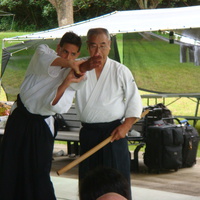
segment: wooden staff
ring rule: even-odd
[[[112,138],[112,136],[110,136],[103,141],[88,151],[78,158],[67,165],[58,171],[57,172],[58,175],[60,175],[72,168],[90,156],[106,145],[110,142],[111,142]],[[148,109],[146,110],[141,114],[141,118],[143,118],[147,113],[148,115],[149,111]],[[134,123],[134,124],[141,119],[137,118]]]

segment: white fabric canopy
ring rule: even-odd
[[[171,30],[180,30],[198,28],[200,27],[200,6],[194,6],[190,7],[173,8],[153,9],[138,10],[122,11],[118,11],[105,15],[88,20],[57,28],[31,34],[27,35],[19,36],[11,38],[5,38],[4,41],[9,40],[25,40],[46,39],[50,39],[61,38],[64,33],[68,31],[72,31],[76,33],[81,36],[85,36],[89,28],[102,27],[107,28],[111,34],[123,33],[138,32],[155,31],[162,30],[160,31]]]

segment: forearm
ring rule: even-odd
[[[132,126],[136,120],[138,118],[134,117],[129,117],[131,118],[125,118],[125,119],[122,125],[124,126],[124,127],[127,131],[128,132],[132,127]]]
[[[57,57],[51,64],[51,66],[55,66],[68,67],[73,68],[73,61],[71,60],[67,60],[60,57]]]
[[[84,76],[83,72],[84,74],[87,70],[88,64],[87,60],[86,62],[82,60],[82,62],[81,60],[82,64],[80,64],[79,69],[77,72],[77,67],[75,65],[75,61],[71,60],[67,60],[60,57],[59,57],[57,58],[52,62],[51,66],[59,66],[63,67],[70,68],[74,69],[74,73],[75,77],[80,78],[83,74]]]
[[[63,83],[58,87],[57,91],[56,96],[53,101],[52,104],[52,105],[56,105],[64,93],[67,87],[69,87],[70,84],[66,84]]]

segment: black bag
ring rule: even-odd
[[[171,119],[163,120],[168,123],[174,124],[174,122],[172,118],[172,113],[164,104],[160,103],[156,105],[155,104],[155,108],[161,108],[162,109],[162,113],[161,116],[162,114],[162,119],[165,118],[169,118]]]
[[[174,169],[176,172],[182,165],[182,156],[183,134],[183,127],[179,125],[179,126],[168,124],[169,125],[155,126],[150,126],[147,128],[147,132],[145,140],[146,144],[144,156],[144,163],[148,168],[150,172],[153,168],[154,169],[158,172],[163,169]]]
[[[150,125],[155,125],[155,124],[159,125],[163,125],[167,123],[174,124],[174,121],[172,117],[172,113],[164,104],[160,103],[158,104],[157,104],[153,106],[148,106],[149,112],[146,116],[147,123],[145,124]]]
[[[198,132],[195,128],[191,126],[187,123],[184,127],[184,133],[183,131],[184,138],[183,151],[182,149],[183,160],[182,167],[192,167],[195,163],[196,165],[196,160],[198,147],[199,141],[199,136]]]
[[[53,116],[55,120],[55,125],[58,131],[69,131],[69,128],[65,120],[62,115],[63,114],[57,114],[59,113],[56,114]]]

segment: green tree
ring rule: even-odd
[[[110,1],[104,0],[74,0],[74,15],[75,21],[80,21],[88,19],[102,15],[107,14],[114,11],[119,10],[127,10],[138,9],[138,6],[135,0],[108,0]]]
[[[187,6],[198,5],[198,0],[136,0],[136,2],[137,2],[140,9],[153,9],[162,7],[165,8],[169,8],[178,7]]]
[[[188,6],[193,6],[198,5],[200,4],[199,0],[164,0],[161,2],[162,3],[158,5],[158,7],[167,8],[179,7]]]
[[[0,5],[0,9],[6,11],[10,12],[14,14],[15,14],[14,27],[13,25],[14,30],[18,31],[20,30],[27,31],[44,30],[44,29],[57,27],[56,12],[56,11],[50,3],[46,0],[19,0],[15,1],[11,0],[1,0]]]
[[[142,9],[153,9],[157,7],[160,3],[162,3],[163,0],[136,0],[141,10]]]

